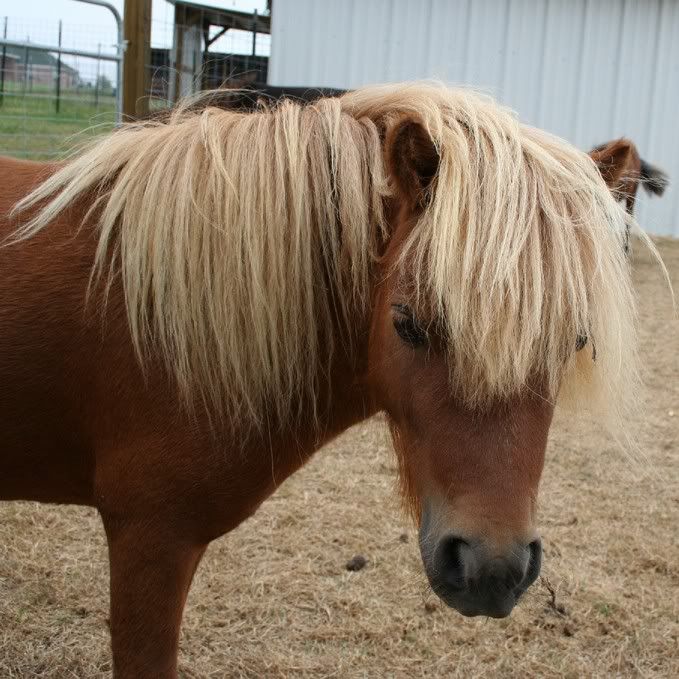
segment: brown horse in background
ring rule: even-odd
[[[669,179],[666,173],[641,158],[636,145],[630,140],[625,137],[598,145],[590,151],[590,155],[597,165],[605,180],[611,187],[615,195],[619,200],[624,201],[626,209],[630,216],[634,214],[634,209],[639,185],[643,187],[649,195],[662,196],[669,183]],[[625,251],[629,250],[630,228],[628,224],[625,231]]]
[[[326,97],[339,97],[349,91],[341,89],[322,87],[284,86],[273,86],[265,83],[257,82],[236,85],[230,82],[219,88],[199,93],[194,97],[190,97],[179,105],[185,110],[204,110],[209,107],[245,112],[253,112],[259,109],[274,106],[283,99],[288,99],[300,104],[309,104]],[[141,120],[160,120],[167,119],[172,113],[174,107],[154,110],[138,119]],[[192,98],[194,103],[189,103]]]
[[[112,650],[115,677],[175,677],[182,611],[195,570],[208,543],[233,529],[329,439],[377,412],[386,412],[397,454],[404,497],[419,528],[423,567],[436,594],[464,615],[506,616],[539,573],[542,553],[536,525],[537,493],[556,396],[621,417],[634,405],[636,365],[633,290],[615,226],[626,219],[589,157],[560,140],[524,125],[487,97],[434,85],[407,84],[363,89],[305,107],[292,100],[255,113],[181,106],[166,118],[125,125],[62,165],[0,160],[0,365],[0,499],[86,504],[98,508],[107,535],[110,561]]]
[[[236,89],[222,88],[214,90],[208,94],[208,101],[205,100],[205,94],[200,97],[201,104],[205,104],[222,108],[230,108],[244,110],[254,110],[261,105],[270,106],[283,99],[291,99],[299,103],[311,103],[325,97],[338,97],[345,94],[347,90],[323,87],[285,86],[274,86],[263,83],[255,82]]]

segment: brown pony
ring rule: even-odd
[[[633,291],[617,228],[626,220],[590,158],[559,139],[518,123],[513,114],[478,94],[418,83],[367,88],[305,106],[291,100],[251,114],[213,108],[175,110],[168,119],[127,124],[59,166],[4,159],[0,163],[0,230],[6,241],[0,252],[0,498],[94,505],[101,515],[109,546],[112,648],[115,677],[175,677],[181,612],[195,571],[208,543],[233,529],[321,446],[353,424],[381,411],[387,414],[398,458],[404,496],[418,525],[424,569],[437,595],[464,615],[506,616],[540,572],[541,553],[535,504],[556,397],[621,418],[634,403],[636,364]]]
[[[622,138],[596,146],[590,151],[590,155],[597,165],[605,180],[618,200],[624,201],[628,214],[633,216],[637,192],[640,185],[651,195],[662,196],[669,183],[669,178],[663,171],[649,163],[640,157],[637,147],[630,139]],[[629,241],[630,225],[628,224],[625,231],[625,250],[629,251]]]

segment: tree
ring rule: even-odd
[[[96,84],[97,90],[103,93],[110,93],[112,89],[112,83],[109,77],[103,74],[102,74],[97,77]]]

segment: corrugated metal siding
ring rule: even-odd
[[[470,84],[485,89],[518,111],[522,119],[566,138],[584,149],[624,134],[636,142],[643,157],[666,170],[673,181],[665,197],[649,199],[641,191],[637,218],[650,233],[679,235],[679,0],[274,0],[269,78],[270,84],[351,88],[370,83],[434,77],[455,84]]]

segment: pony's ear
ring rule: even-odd
[[[594,161],[607,185],[611,189],[616,189],[620,184],[622,179],[632,160],[633,152],[633,146],[632,142],[626,139],[622,138],[598,147],[588,153]]]
[[[400,195],[408,201],[413,209],[422,209],[426,204],[429,189],[437,172],[439,164],[439,156],[433,141],[422,125],[411,120],[405,120],[394,125],[387,133],[385,141],[385,152],[388,172]]]

